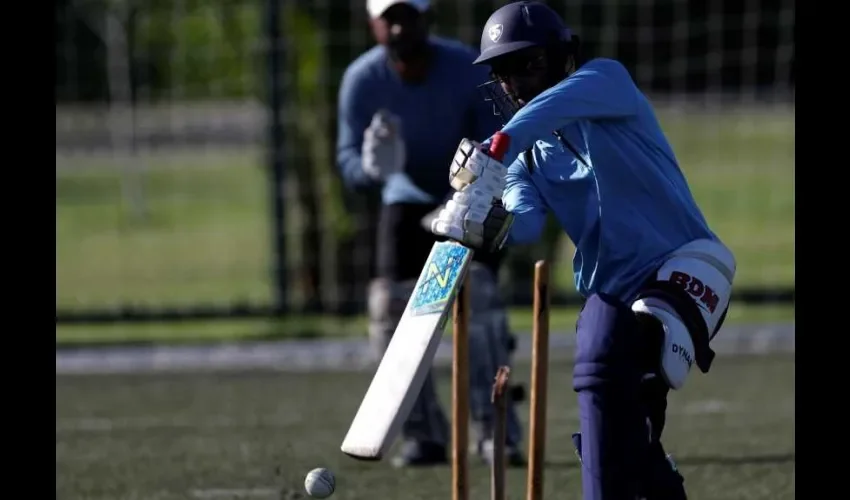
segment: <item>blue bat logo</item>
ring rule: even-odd
[[[441,243],[435,247],[415,288],[411,300],[411,314],[416,315],[428,314],[442,310],[449,300],[457,284],[465,259],[471,251],[467,248],[453,243]]]

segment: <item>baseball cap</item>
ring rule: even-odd
[[[428,10],[430,6],[430,0],[367,0],[367,11],[371,18],[378,18],[387,10],[394,5],[399,4],[407,4],[421,12]]]

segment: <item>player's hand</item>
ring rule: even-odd
[[[457,149],[450,168],[450,184],[456,191],[464,191],[470,186],[474,186],[479,191],[488,193],[495,199],[500,199],[504,188],[507,169],[503,164],[489,156],[482,145],[468,139],[463,139]]]
[[[361,154],[362,168],[367,175],[377,180],[384,180],[390,175],[402,171],[406,160],[406,148],[401,132],[401,122],[400,118],[385,110],[379,110],[373,117],[369,126],[365,131]]]
[[[503,246],[508,234],[514,216],[506,210],[500,199],[494,199],[490,193],[474,189],[471,184],[463,191],[457,191],[431,223],[431,231],[436,235],[455,240],[471,248],[489,251],[497,251]]]
[[[446,209],[446,203],[451,200],[451,196],[445,199],[445,202],[438,206],[433,210],[428,213],[420,219],[420,224],[422,228],[426,231],[430,232],[434,221],[436,220],[442,210]]]

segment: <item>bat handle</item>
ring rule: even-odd
[[[488,155],[499,161],[502,161],[510,146],[510,136],[502,132],[496,132],[494,135],[490,145]]]

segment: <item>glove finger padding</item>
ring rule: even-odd
[[[456,150],[450,169],[450,184],[456,191],[463,191],[473,184],[483,191],[488,192],[494,199],[500,199],[503,191],[507,169],[504,165],[489,156],[482,148],[481,144],[467,139],[463,139]]]
[[[494,202],[490,196],[478,196],[468,192],[456,192],[452,199],[447,202],[445,207],[432,222],[431,229],[434,234],[447,237],[463,243],[474,248],[495,251],[501,248],[504,243],[510,227],[513,217],[504,207],[500,200]]]
[[[432,221],[431,226],[431,231],[436,235],[441,236],[473,246],[465,237],[462,223],[457,222],[453,214],[444,209],[437,218]]]

